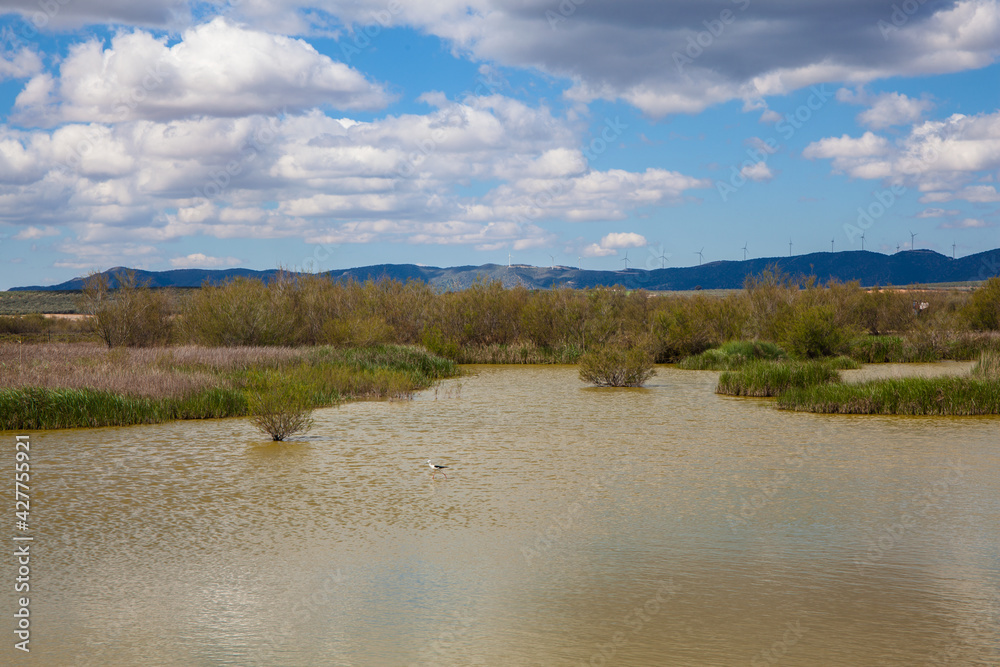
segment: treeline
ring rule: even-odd
[[[879,341],[896,340],[922,358],[973,358],[984,345],[996,345],[996,337],[975,333],[1000,330],[1000,278],[993,278],[972,293],[865,289],[854,283],[818,286],[811,280],[795,280],[772,269],[748,278],[744,290],[723,297],[663,295],[617,288],[585,290],[559,289],[536,291],[484,281],[457,292],[437,292],[425,283],[384,280],[363,283],[335,281],[324,276],[284,274],[267,284],[257,279],[239,278],[184,295],[147,289],[130,273],[117,276],[119,287],[111,291],[105,275],[92,275],[81,298],[81,311],[91,314],[96,335],[110,347],[190,343],[212,346],[328,345],[358,347],[395,343],[424,345],[430,351],[460,362],[574,362],[585,352],[610,346],[646,349],[657,362],[672,362],[734,340],[772,341],[802,359],[861,351],[878,356]]]

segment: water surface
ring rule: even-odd
[[[771,401],[715,396],[716,373],[661,369],[646,389],[590,389],[578,380],[575,367],[478,367],[407,402],[356,403],[317,412],[315,430],[289,444],[266,443],[243,419],[32,433],[32,653],[26,657],[5,645],[3,658],[33,665],[742,665],[1000,665],[1000,419],[830,416],[776,411]],[[879,366],[858,375],[911,373],[916,366]],[[431,479],[427,459],[450,466],[447,478]],[[5,460],[10,461],[14,434],[6,433]],[[4,610],[15,604],[5,584]]]

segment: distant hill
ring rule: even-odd
[[[858,281],[864,286],[900,285],[976,281],[1000,274],[1000,248],[957,259],[953,259],[931,250],[904,251],[889,255],[867,251],[851,251],[753,259],[744,261],[719,261],[691,267],[647,270],[593,271],[561,266],[551,268],[522,265],[507,266],[492,264],[446,268],[389,264],[330,271],[330,277],[362,281],[387,278],[405,281],[413,279],[424,281],[437,288],[449,290],[466,288],[478,279],[498,280],[509,286],[520,284],[533,289],[544,289],[559,286],[578,288],[619,285],[634,289],[663,290],[730,289],[742,287],[745,277],[762,271],[771,264],[794,276],[815,276],[819,282],[840,281]],[[221,270],[186,269],[155,272],[136,270],[137,277],[155,287],[198,287],[205,283],[217,284],[238,276],[259,278],[268,281],[276,275],[276,270],[261,271],[234,268]],[[14,287],[12,291],[80,290],[85,279],[81,277],[57,285]],[[112,277],[123,267],[117,267],[106,272]]]

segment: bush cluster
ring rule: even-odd
[[[584,354],[629,341],[646,349],[656,363],[675,362],[737,340],[754,340],[779,346],[796,358],[815,358],[847,353],[861,360],[931,360],[945,357],[974,358],[984,349],[996,349],[1000,320],[1000,278],[993,278],[972,293],[864,289],[855,283],[816,286],[812,280],[795,280],[772,269],[746,279],[745,289],[724,296],[655,294],[621,288],[529,290],[523,287],[505,288],[501,283],[482,281],[460,291],[440,292],[419,281],[335,281],[325,276],[283,273],[269,283],[240,277],[221,285],[204,287],[178,299],[140,285],[128,273],[118,277],[119,288],[111,291],[98,275],[93,277],[83,298],[84,309],[94,315],[96,332],[108,346],[144,346],[166,341],[214,346],[296,346],[300,345],[369,346],[387,344],[419,344],[439,355],[461,362],[535,363],[542,361],[574,363]]]

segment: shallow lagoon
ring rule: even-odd
[[[578,381],[576,367],[476,367],[409,402],[357,403],[316,412],[316,429],[290,444],[265,443],[244,419],[32,433],[32,652],[18,662],[42,665],[768,665],[990,665],[1000,661],[1000,418],[964,418],[828,416],[776,411],[769,400],[727,398],[712,393],[718,373],[661,369],[644,390],[594,389]],[[858,375],[946,372],[962,365],[869,366]],[[451,466],[447,478],[431,479],[427,458]],[[16,657],[9,641],[4,660]]]

